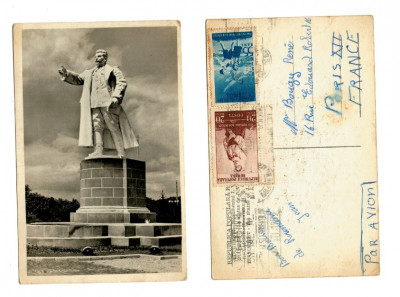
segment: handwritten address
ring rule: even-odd
[[[324,97],[325,109],[339,116],[343,116],[343,100],[344,94],[347,90],[347,95],[348,101],[358,108],[360,117],[361,117],[361,105],[362,89],[361,85],[362,81],[362,66],[360,52],[360,36],[358,32],[354,33],[349,30],[346,30],[345,37],[339,32],[333,32],[331,39],[331,50],[330,54],[332,61],[332,68],[331,70],[332,84],[334,88],[334,93]],[[342,70],[346,67],[342,64],[346,64],[347,73],[342,73]]]
[[[295,65],[295,59],[296,55],[294,38],[283,44],[287,55],[282,60],[283,64],[290,67],[290,71],[288,75],[287,86],[287,95],[282,99],[282,103],[285,110],[283,118],[283,123],[288,127],[290,132],[294,135],[298,135],[300,130],[308,135],[313,136],[315,131],[314,118],[315,113],[314,106],[314,82],[312,48],[312,22],[311,18],[304,18],[302,25],[301,23],[302,32],[298,39],[300,50],[298,53],[301,61],[302,62]],[[300,100],[303,102],[300,102],[303,107],[306,102],[305,109],[301,111],[301,124],[296,118],[296,101]],[[299,89],[300,98],[296,98],[296,89]]]

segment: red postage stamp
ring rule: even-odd
[[[221,111],[215,112],[215,135],[216,157],[216,178],[218,184],[227,183],[257,183],[259,180],[258,164],[257,117],[256,110],[239,110],[237,111]]]

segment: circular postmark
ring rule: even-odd
[[[259,68],[257,72],[257,80],[262,80],[268,77],[269,73],[270,73],[272,61],[272,57],[270,51],[266,48],[262,47],[259,52],[260,56],[259,60],[260,60]]]

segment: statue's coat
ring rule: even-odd
[[[84,85],[80,102],[81,106],[79,138],[79,146],[88,147],[92,147],[94,143],[93,138],[93,134],[91,110],[91,103],[90,101],[91,95],[92,75],[96,67],[77,74],[68,70],[66,77],[61,79],[73,85]],[[108,89],[110,93],[110,104],[112,97],[116,97],[121,105],[124,96],[127,85],[126,81],[122,73],[117,67],[113,67],[106,64],[105,66],[105,79],[108,83]],[[119,116],[119,121],[125,149],[133,148],[138,146],[138,142],[132,129],[126,114],[121,106],[121,110]],[[104,147],[110,149],[115,149],[115,147],[110,131],[105,128],[103,139]]]

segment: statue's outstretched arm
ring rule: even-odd
[[[59,68],[60,79],[70,84],[75,85],[82,85],[84,82],[84,78],[83,74],[77,74],[69,70],[68,70],[62,66],[61,66],[60,70]]]

